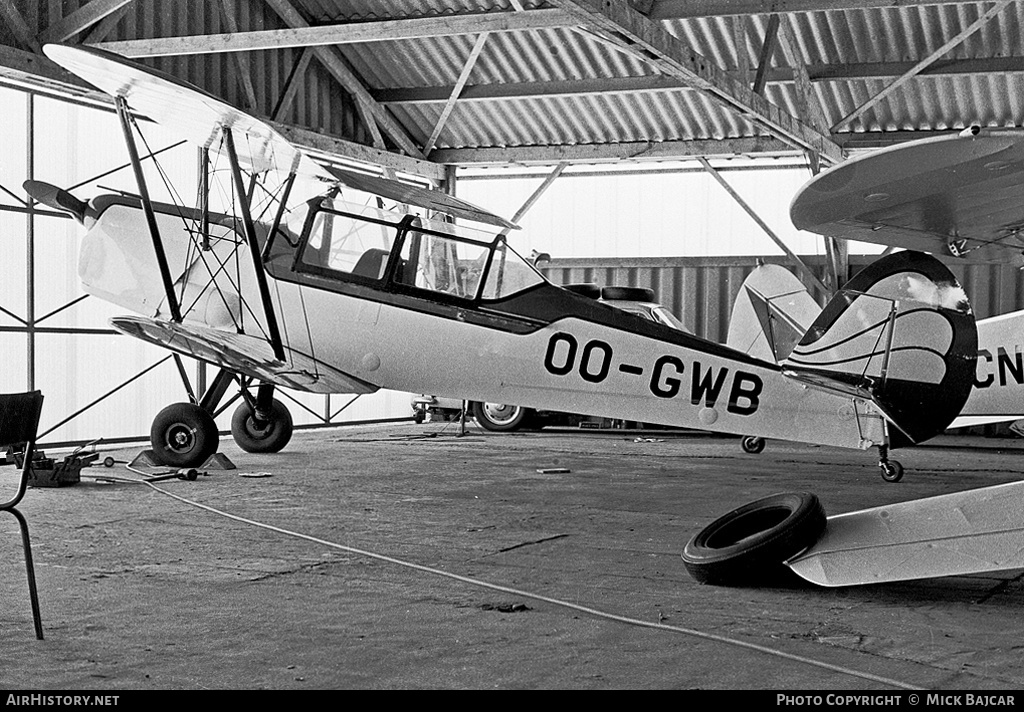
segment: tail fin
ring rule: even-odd
[[[979,335],[967,296],[951,272],[933,256],[906,250],[881,258],[857,274],[828,304],[782,364],[784,372],[802,381],[873,401],[897,430],[889,435],[893,446],[922,442],[945,429],[961,411],[973,387]]]
[[[786,269],[778,265],[761,265],[754,269],[744,281],[733,307],[730,320],[727,345],[746,354],[774,363],[779,363],[786,358],[821,311],[820,307],[809,294],[799,279]]]

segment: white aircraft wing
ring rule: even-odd
[[[113,53],[89,47],[48,44],[42,49],[48,58],[111,96],[124,98],[132,109],[200,146],[217,149],[223,128],[231,128],[235,135],[236,150],[241,164],[258,173],[274,168],[303,175],[330,179],[330,174],[268,125],[191,84]]]
[[[445,213],[458,218],[462,218],[510,229],[519,229],[518,225],[477,206],[441,191],[431,190],[389,179],[365,174],[326,165],[326,169],[341,185],[403,203]]]
[[[319,164],[262,121],[241,111],[199,88],[172,76],[110,52],[89,47],[46,44],[43,52],[53,61],[112,96],[124,98],[132,109],[201,146],[217,150],[223,128],[231,128],[235,136],[236,149],[241,164],[257,172],[275,168],[338,183],[354,189],[446,214],[510,229],[518,229],[517,225],[484,209],[439,191],[430,190],[398,181]]]
[[[1015,260],[1024,265],[1021,255],[1024,248],[1024,130],[983,130],[910,142],[855,157],[819,174],[799,191],[791,206],[791,218],[796,228],[834,237],[985,261]]]
[[[829,517],[824,534],[811,548],[787,562],[791,569],[805,579],[819,585],[833,587],[1010,570],[1024,568],[1024,520],[1021,515],[1024,481],[1022,481],[867,509]]]
[[[190,324],[184,324],[146,318],[125,316],[111,319],[110,323],[118,331],[167,349],[204,361],[227,367],[231,370],[275,385],[313,393],[372,393],[378,390],[377,386],[332,367],[322,361],[284,346],[288,359],[282,362],[275,358],[272,347],[263,338]]]

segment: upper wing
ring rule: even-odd
[[[110,52],[90,47],[48,44],[42,49],[50,59],[114,97],[123,97],[133,109],[200,146],[218,148],[222,128],[231,128],[235,133],[236,150],[243,165],[259,173],[274,168],[337,182],[354,189],[447,214],[510,229],[518,228],[515,224],[474,205],[439,191],[429,190],[397,181],[318,164],[268,125],[197,87],[172,76]]]
[[[329,179],[330,175],[319,165],[265,123],[228,104],[199,88],[170,75],[145,66],[110,52],[89,47],[46,44],[42,50],[51,60],[113,97],[123,97],[134,110],[201,146],[210,147],[219,142],[222,128],[230,128],[236,132],[236,148],[240,163],[258,173],[274,168]]]
[[[796,228],[830,236],[980,260],[1019,260],[1024,249],[1024,130],[982,130],[910,142],[851,159],[816,176],[799,191],[791,206],[791,218]]]
[[[459,198],[437,190],[430,190],[398,181],[364,174],[330,166],[325,168],[341,184],[351,188],[401,202],[463,218],[511,229],[519,229],[518,225]]]

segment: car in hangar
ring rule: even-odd
[[[548,425],[590,427],[595,428],[605,426],[610,419],[593,416],[555,411],[536,410],[518,405],[470,401],[467,405],[466,415],[473,418],[483,429],[499,432],[509,432],[524,429],[536,429]],[[652,289],[628,286],[611,286],[601,287],[595,283],[565,284],[566,289],[588,296],[615,307],[681,331],[688,331],[675,315],[657,301]],[[436,421],[451,421],[460,419],[464,401],[425,394],[414,396],[411,403],[415,423],[422,423],[428,419]]]

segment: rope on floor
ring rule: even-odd
[[[112,480],[144,484],[158,492],[186,504],[232,520],[349,553],[378,560],[472,585],[544,602],[557,606],[570,609],[599,618],[616,621],[630,625],[666,631],[748,649],[830,671],[906,690],[920,690],[927,689],[896,680],[859,671],[846,667],[715,634],[682,627],[650,622],[609,613],[588,607],[534,593],[499,585],[349,546],[343,545],[235,515],[186,498],[156,486],[151,483],[133,479],[111,477]]]

